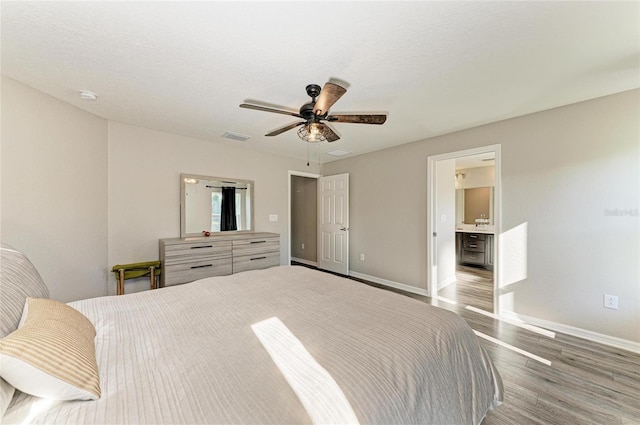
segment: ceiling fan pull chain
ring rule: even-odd
[[[307,164],[308,168],[310,166],[309,159],[309,148],[310,150],[309,145],[311,144],[307,143]]]

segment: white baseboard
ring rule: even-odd
[[[446,279],[438,284],[438,290],[440,290],[455,282],[457,280],[455,275],[451,277],[447,279]]]
[[[295,257],[291,257],[291,261],[293,261],[297,262],[311,266],[318,267],[318,266],[317,262],[299,258]]]
[[[426,289],[419,288],[409,285],[380,278],[349,270],[349,276],[350,276],[362,279],[401,290],[419,295],[428,296]]]
[[[533,325],[584,339],[598,343],[640,354],[640,343],[595,332],[563,324],[516,313],[509,311],[502,311],[500,315],[510,319],[520,320]]]

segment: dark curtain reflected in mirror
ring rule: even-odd
[[[233,231],[237,230],[236,210],[235,187],[222,187],[221,219],[220,228],[221,231]]]

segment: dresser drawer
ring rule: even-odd
[[[483,240],[478,241],[474,240],[464,240],[463,243],[463,249],[467,251],[480,252],[485,252],[485,241]]]
[[[466,241],[484,241],[486,236],[485,234],[477,233],[463,233],[463,240]]]
[[[484,265],[485,263],[485,253],[483,252],[474,252],[462,250],[462,262],[465,263]]]
[[[196,237],[161,239],[159,245],[159,252],[163,270],[160,276],[162,286],[176,285],[214,276],[228,275],[242,271],[256,269],[267,268],[280,265],[280,252],[279,235],[275,233],[259,232],[244,233],[226,232],[218,234],[213,234],[209,237]]]
[[[277,252],[261,253],[239,256],[234,255],[233,260],[233,273],[236,273],[249,270],[262,269],[277,266],[280,264],[280,253],[279,250]]]
[[[226,258],[214,259],[207,259],[196,261],[192,261],[176,264],[165,264],[164,272],[165,276],[164,286],[185,283],[204,278],[215,276],[228,275],[232,274],[232,260],[230,256]]]
[[[230,241],[218,242],[210,241],[212,242],[188,243],[171,245],[165,246],[164,259],[165,257],[165,265],[176,264],[187,262],[198,261],[202,259],[209,259],[230,258],[232,254],[232,244]]]
[[[249,255],[271,253],[280,251],[279,237],[264,237],[262,238],[256,238],[233,241],[233,256],[245,256]]]

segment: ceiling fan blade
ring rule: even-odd
[[[327,82],[322,89],[318,98],[314,106],[314,113],[318,115],[323,115],[327,113],[332,106],[346,91],[346,89],[334,83]]]
[[[298,126],[305,124],[304,120],[303,122],[299,122],[291,124],[273,131],[265,135],[266,136],[275,136],[292,129]]]
[[[330,126],[325,123],[324,125],[323,123],[324,129],[324,135],[328,142],[332,142],[336,141],[340,139],[340,137]]]
[[[244,103],[239,105],[242,108],[250,109],[268,112],[277,113],[281,114],[288,115],[300,118],[304,118],[299,114],[294,112],[282,110],[266,107],[255,105],[253,105]]]
[[[383,114],[377,115],[361,115],[332,115],[327,117],[326,119],[331,122],[353,123],[370,124],[375,124],[379,125],[383,124],[386,120],[387,116]]]

